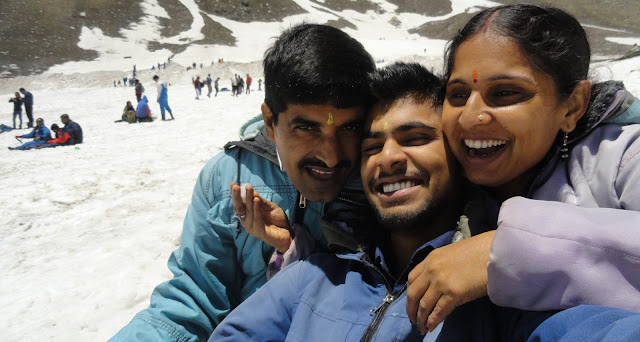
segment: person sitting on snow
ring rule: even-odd
[[[149,107],[148,104],[148,100],[146,96],[143,96],[141,100],[138,104],[136,111],[137,121],[140,122],[152,122],[153,120],[151,116],[151,112]]]
[[[73,139],[71,135],[68,131],[62,129],[55,123],[51,125],[51,129],[55,134],[55,138],[50,140],[46,140],[46,144],[42,144],[35,147],[39,149],[42,148],[50,148],[65,145],[70,145],[73,143]]]
[[[44,125],[44,121],[41,117],[36,120],[36,125],[30,134],[20,135],[16,136],[17,139],[24,138],[33,138],[34,140],[23,144],[15,148],[9,147],[10,150],[25,150],[33,148],[39,145],[44,144],[49,140],[51,140],[51,133],[49,129]]]
[[[75,122],[70,119],[68,114],[62,114],[60,117],[63,124],[66,125],[61,129],[70,133],[72,140],[72,145],[83,143],[83,132],[81,127]]]
[[[122,113],[121,120],[117,120],[113,122],[117,122],[115,123],[122,122],[134,123],[137,121],[136,118],[136,108],[133,107],[131,101],[127,101]]]

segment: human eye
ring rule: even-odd
[[[358,122],[351,122],[353,123],[348,123],[340,127],[340,131],[345,135],[352,136],[358,135],[361,133],[362,127],[362,123]]]
[[[461,86],[456,86],[454,87],[447,88],[445,97],[449,104],[455,107],[464,106],[469,96],[469,91]]]
[[[408,146],[418,146],[425,145],[429,143],[434,140],[433,136],[421,133],[417,133],[406,137],[403,142],[403,145]]]
[[[298,124],[300,125],[295,125],[294,128],[295,130],[304,131],[311,131],[312,129],[313,128],[309,125],[303,124]]]
[[[525,101],[531,97],[530,93],[523,89],[517,86],[509,85],[505,85],[503,86],[499,86],[489,91],[488,102],[490,105],[497,106],[506,106],[516,104]]]
[[[381,142],[377,141],[365,140],[362,144],[362,148],[361,150],[363,155],[366,156],[371,156],[381,152],[383,145]]]

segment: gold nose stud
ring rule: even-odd
[[[477,116],[477,117],[479,121],[483,121],[484,119],[484,114],[481,114]]]

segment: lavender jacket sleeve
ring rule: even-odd
[[[497,231],[492,244],[488,273],[489,277],[488,288],[490,299],[498,305],[531,310],[563,309],[581,304],[605,305],[640,312],[640,138],[640,125],[621,126],[607,124],[591,133],[584,142],[574,148],[569,159],[560,163],[547,183],[533,194],[535,199],[516,197],[503,202],[500,212]]]

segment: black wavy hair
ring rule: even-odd
[[[273,114],[274,123],[277,123],[278,114],[286,110],[289,104],[331,105],[337,108],[362,107],[367,108],[371,100],[366,76],[376,68],[373,59],[360,43],[339,29],[324,25],[312,24],[301,24],[285,30],[265,53],[264,60],[265,102]]]
[[[429,100],[438,113],[441,113],[442,103],[439,96],[443,85],[442,79],[432,73],[423,66],[417,63],[411,63],[397,62],[384,68],[377,70],[369,76],[371,91],[375,101],[376,105],[381,106],[384,112],[397,101],[401,99],[409,99],[419,103]]]

